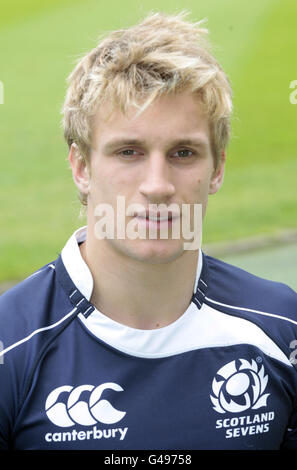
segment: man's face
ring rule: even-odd
[[[216,192],[222,184],[224,164],[223,159],[217,171],[214,167],[214,160],[211,150],[209,124],[197,97],[192,94],[183,93],[159,98],[141,114],[137,118],[135,108],[130,108],[126,116],[119,111],[114,113],[108,121],[103,120],[106,109],[100,109],[95,121],[93,141],[89,164],[80,175],[84,183],[83,187],[78,185],[79,189],[88,192],[88,206],[87,213],[89,234],[95,238],[96,208],[101,204],[107,204],[114,209],[115,219],[115,235],[117,231],[117,217],[118,195],[125,201],[125,211],[133,204],[139,204],[139,208],[131,211],[124,219],[126,228],[133,223],[139,234],[139,228],[147,237],[132,239],[126,236],[122,239],[113,238],[104,240],[106,249],[142,262],[161,263],[173,261],[184,253],[184,240],[182,235],[179,239],[172,238],[173,224],[182,224],[177,211],[155,211],[151,208],[161,204],[165,207],[179,207],[181,216],[183,204],[190,205],[192,218],[194,204],[201,204],[203,216],[205,213],[209,194]],[[159,230],[166,225],[168,232],[168,238],[161,239]],[[149,235],[150,230],[158,235],[151,239]]]

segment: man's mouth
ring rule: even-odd
[[[161,228],[162,226],[166,226],[170,227],[174,221],[180,218],[180,214],[169,212],[163,213],[159,213],[161,212],[154,213],[147,211],[146,212],[142,212],[134,214],[134,216],[141,224],[145,224],[147,228]]]
[[[163,221],[172,220],[172,214],[161,215],[147,214],[137,214],[136,216],[143,219],[155,221]]]

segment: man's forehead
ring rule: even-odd
[[[140,112],[139,109],[132,105],[127,108],[126,112],[122,112],[119,108],[112,109],[110,104],[99,109],[94,122],[94,137],[97,141],[100,136],[100,141],[106,143],[111,141],[125,144],[140,143],[144,143],[152,138],[163,138],[167,140],[184,141],[185,144],[200,146],[208,143],[209,133],[209,121],[206,115],[199,99],[194,94],[182,93],[177,95],[160,97],[151,103],[147,108]]]
[[[102,102],[95,116],[95,121],[102,121],[106,123],[122,118],[132,121],[136,120],[142,116],[155,110],[159,111],[161,109],[172,109],[190,107],[195,110],[195,113],[206,115],[205,110],[205,106],[198,92],[194,92],[180,91],[182,92],[163,94],[154,98],[149,96],[145,97],[132,96],[130,99],[123,103],[118,102],[113,99],[108,100],[108,97]]]

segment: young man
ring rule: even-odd
[[[58,258],[2,296],[0,302],[0,328],[3,347],[0,369],[0,448],[29,449],[265,449],[297,448],[296,415],[295,411],[297,378],[294,362],[290,360],[292,341],[297,339],[297,296],[288,286],[261,279],[204,254],[195,240],[200,229],[199,214],[205,215],[209,194],[215,194],[222,184],[231,110],[231,90],[224,72],[208,51],[200,23],[192,24],[179,15],[154,14],[130,29],[113,32],[79,62],[70,77],[64,108],[64,128],[74,180],[86,209],[87,225],[71,237]],[[184,224],[189,229],[173,236]]]

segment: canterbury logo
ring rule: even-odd
[[[105,390],[110,389],[119,392],[123,391],[122,387],[115,383],[105,383],[96,387],[92,385],[82,385],[75,388],[69,385],[64,385],[53,390],[46,399],[45,408],[46,413],[51,422],[60,427],[69,427],[78,424],[85,426],[95,425],[99,422],[106,424],[112,424],[118,422],[125,416],[126,412],[120,411],[113,407],[109,401],[100,398]],[[80,399],[82,392],[90,392],[88,403]],[[59,401],[61,394],[65,392],[69,394],[68,399],[66,403]]]

